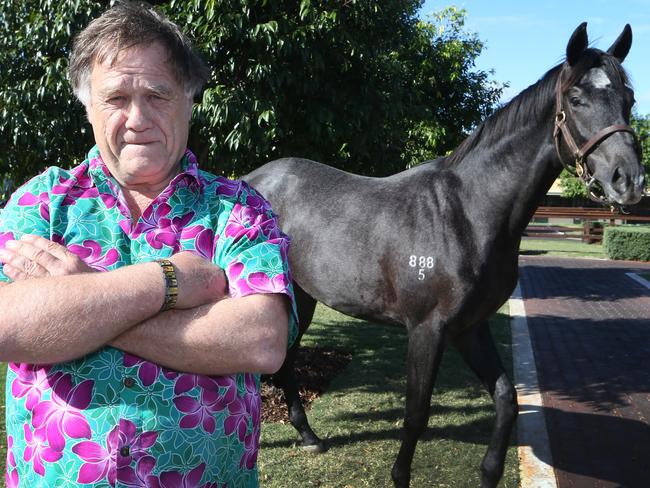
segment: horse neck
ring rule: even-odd
[[[519,106],[520,115],[513,117],[515,122],[510,124],[511,130],[497,136],[493,131],[491,136],[480,138],[472,149],[459,162],[456,169],[466,183],[467,197],[473,201],[468,210],[481,216],[500,229],[506,227],[510,234],[520,236],[534,213],[539,203],[561,171],[562,167],[556,152],[552,137],[555,107],[555,102],[552,92],[542,100],[538,100],[539,104],[530,118],[523,116],[526,112],[523,106]],[[509,112],[504,109],[488,123],[499,124],[498,117],[507,117]],[[483,132],[490,128],[484,127]]]

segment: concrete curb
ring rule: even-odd
[[[520,285],[518,284],[509,302],[509,311],[511,319],[514,377],[519,407],[519,415],[517,420],[518,442],[518,451],[521,488],[557,488],[556,478],[553,468],[550,464],[551,454],[543,407],[541,394],[539,390],[534,354],[532,348]]]

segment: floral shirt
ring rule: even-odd
[[[256,464],[260,430],[260,405],[259,376],[250,374],[214,377],[176,372],[109,346],[69,363],[47,365],[9,364],[6,385],[8,457],[6,479],[8,487],[66,487],[231,488],[259,486]],[[268,203],[244,182],[225,179],[199,170],[195,157],[188,150],[181,163],[181,171],[149,206],[137,222],[133,222],[121,192],[95,147],[82,164],[69,171],[51,167],[19,189],[0,213],[0,246],[27,233],[37,234],[62,244],[96,270],[104,271],[168,256],[187,249],[225,269],[233,298],[258,293],[284,293],[291,299],[292,309],[289,326],[289,342],[297,336],[295,306],[287,262],[288,240],[279,230]],[[10,281],[0,266],[0,281]]]

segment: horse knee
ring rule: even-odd
[[[495,386],[495,391],[493,397],[497,410],[497,412],[509,420],[513,420],[518,414],[518,409],[517,394],[516,390],[508,378],[503,374],[498,380]]]

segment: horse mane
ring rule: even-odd
[[[525,125],[530,119],[544,115],[540,112],[548,109],[548,100],[555,100],[555,91],[558,77],[568,65],[564,62],[548,70],[537,82],[525,89],[506,104],[498,109],[483,122],[458,146],[454,152],[445,159],[445,166],[451,166],[461,161],[481,142],[488,144],[499,139],[514,127]],[[612,81],[616,80],[615,75],[623,85],[630,85],[629,78],[625,70],[616,58],[598,49],[590,48],[584,52],[579,61],[573,68],[566,68],[568,74],[563,82],[564,89],[576,84],[588,70],[594,67],[603,67]]]

